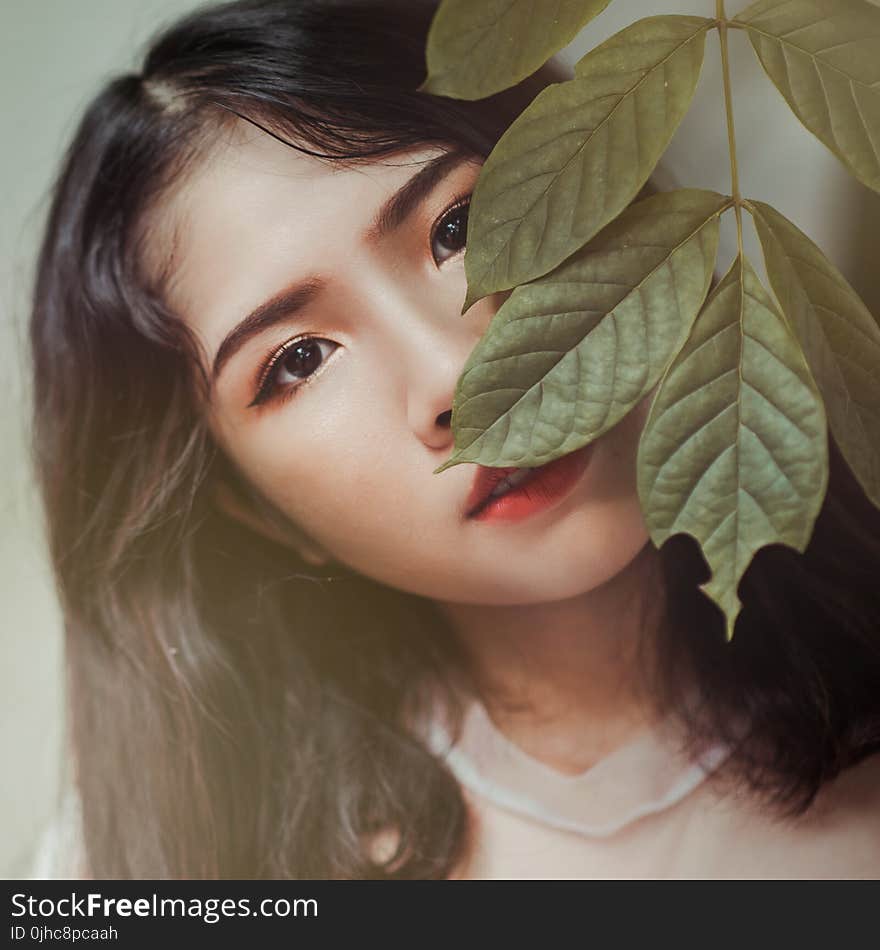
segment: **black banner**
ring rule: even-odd
[[[493,946],[512,937],[551,946],[574,939],[587,945],[601,939],[615,946],[641,946],[668,937],[680,944],[738,936],[752,945],[767,946],[771,929],[788,946],[797,933],[834,944],[869,936],[880,892],[877,882],[653,882],[495,881],[491,882],[165,881],[6,881],[6,947],[68,946],[118,948],[191,946],[218,938],[251,942],[256,947],[277,945],[338,946],[341,940],[411,944],[446,936],[461,946]]]

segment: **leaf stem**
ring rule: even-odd
[[[738,251],[741,258],[743,253],[742,199],[740,191],[737,158],[737,152],[729,58],[728,35],[729,24],[726,17],[724,0],[716,0],[716,15],[718,22],[719,39],[721,51],[723,82],[730,154],[732,195],[734,200],[737,228]]]

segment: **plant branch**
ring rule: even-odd
[[[724,0],[716,0],[716,12],[721,52],[724,93],[727,122],[731,169],[732,196],[734,200],[737,228],[738,251],[741,258],[743,254],[742,200],[740,191],[737,158],[737,152],[729,58],[728,33],[729,26],[725,11]]]

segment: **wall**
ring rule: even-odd
[[[0,181],[4,182],[0,223],[0,373],[5,404],[0,417],[0,443],[3,447],[0,474],[0,756],[4,768],[0,793],[0,876],[26,874],[36,837],[54,807],[60,780],[63,719],[59,617],[45,555],[40,517],[27,456],[28,393],[25,343],[28,293],[34,256],[52,176],[81,112],[103,79],[136,66],[135,52],[156,27],[194,6],[183,0],[2,0],[0,39],[0,107],[3,146],[0,150]]]

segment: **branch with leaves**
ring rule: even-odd
[[[512,290],[464,366],[453,400],[454,453],[435,473],[460,463],[530,467],[544,464],[599,438],[657,386],[638,449],[638,491],[648,530],[657,547],[676,532],[696,539],[713,574],[702,589],[723,610],[730,639],[741,607],[736,588],[757,550],[775,542],[804,552],[827,490],[829,432],[870,501],[880,509],[880,325],[834,265],[804,233],[770,205],[740,195],[728,46],[729,30],[745,30],[766,73],[804,126],[826,145],[863,185],[880,193],[880,8],[865,0],[759,0],[731,19],[717,0],[713,17],[657,16],[639,20],[595,48],[576,63],[573,79],[544,88],[505,133],[484,163],[471,200],[465,265],[468,287],[463,312],[489,293]],[[434,17],[427,45],[428,76],[419,91],[469,100],[491,96],[531,75],[608,5],[609,0],[562,0],[554,5],[554,19],[535,23],[536,5],[528,0],[443,0]],[[682,188],[636,201],[691,104],[702,67],[706,38],[714,30],[719,37],[732,178],[730,195]],[[737,216],[738,253],[729,271],[712,290],[721,216],[730,210]],[[762,249],[771,288],[765,288],[743,251],[743,210],[751,215]]]

